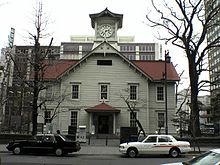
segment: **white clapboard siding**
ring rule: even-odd
[[[129,83],[134,83],[138,84],[138,103],[136,106],[137,111],[139,120],[146,131],[147,132],[154,132],[157,128],[157,112],[164,111],[164,102],[156,102],[156,89],[157,85],[162,85],[151,81],[146,77],[136,70],[126,62],[122,58],[117,55],[107,54],[104,56],[100,54],[93,54],[85,60],[78,66],[68,73],[61,77],[60,82],[56,87],[60,89],[60,95],[65,94],[66,97],[60,106],[60,111],[66,111],[59,114],[58,115],[57,119],[52,122],[59,122],[55,125],[63,130],[67,132],[68,128],[70,124],[70,110],[78,110],[78,125],[85,125],[89,128],[89,116],[85,109],[95,106],[101,103],[101,99],[99,101],[100,83],[109,83],[109,100],[105,103],[115,108],[120,110],[120,113],[116,114],[116,129],[119,129],[121,127],[125,127],[130,126],[130,113],[126,104],[121,97],[122,94],[125,98],[127,94],[124,90],[129,88]],[[174,113],[175,103],[175,97],[174,84],[168,84],[168,106],[169,112],[168,111],[169,120]],[[71,100],[71,87],[73,83],[78,83],[80,86],[80,96],[79,100]],[[103,66],[97,65],[97,60],[103,60],[112,60],[112,66]],[[169,123],[169,127],[173,127],[170,121]],[[53,107],[56,105],[50,104],[49,107]]]

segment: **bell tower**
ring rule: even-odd
[[[110,43],[111,44],[116,44],[118,39],[117,34],[118,29],[122,28],[122,24],[123,16],[122,14],[117,14],[110,11],[106,8],[106,9],[100,12],[101,13],[91,14],[89,15],[91,19],[91,25],[92,27],[95,31],[95,45],[96,45],[104,41],[106,41]]]

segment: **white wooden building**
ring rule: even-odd
[[[131,61],[117,49],[117,30],[122,27],[122,15],[113,13],[106,9],[99,13],[90,15],[93,27],[95,31],[95,39],[93,49],[79,60],[55,60],[47,69],[44,75],[44,79],[51,84],[50,88],[40,94],[45,97],[58,99],[47,102],[46,109],[39,112],[38,119],[38,123],[44,123],[51,122],[54,132],[58,129],[64,134],[68,133],[69,126],[74,126],[78,128],[80,126],[86,126],[86,132],[89,134],[111,134],[120,135],[120,127],[125,127],[136,126],[134,119],[129,110],[123,98],[125,98],[136,104],[135,109],[135,113],[138,119],[141,123],[146,133],[153,133],[158,130],[160,124],[162,123],[162,132],[164,132],[165,120],[165,88],[164,83],[165,61],[145,61],[141,60]],[[175,112],[176,103],[175,98],[175,84],[179,77],[172,63],[167,62],[167,91],[168,129],[169,133],[176,133],[171,120]],[[55,110],[56,117],[51,121],[47,120],[54,114]],[[56,107],[60,101],[59,108]]]

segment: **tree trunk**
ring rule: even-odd
[[[33,99],[33,104],[32,108],[33,106],[32,117],[32,125],[33,123],[32,132],[32,136],[36,135],[37,133],[37,120],[38,112],[37,114],[38,108],[37,101],[38,99],[36,94],[34,94]]]
[[[190,125],[189,127],[192,134],[193,135],[196,137],[201,136],[200,128],[199,115],[198,98],[198,76],[196,67],[195,62],[192,57],[194,56],[190,55],[188,59],[189,59],[189,73],[191,88],[191,101],[190,106],[191,110],[190,115]]]
[[[38,38],[35,37],[35,41],[34,54],[34,72],[33,89],[34,87],[33,92],[33,102],[32,119],[32,125],[33,123],[32,134],[33,136],[37,134],[37,125],[38,109],[38,102],[39,86],[39,61],[40,63],[39,59],[39,55],[40,45],[38,41]]]

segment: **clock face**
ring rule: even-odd
[[[100,36],[105,37],[103,38],[108,38],[109,37],[113,34],[113,30],[111,26],[112,25],[105,24],[103,25],[99,28],[99,32]]]

